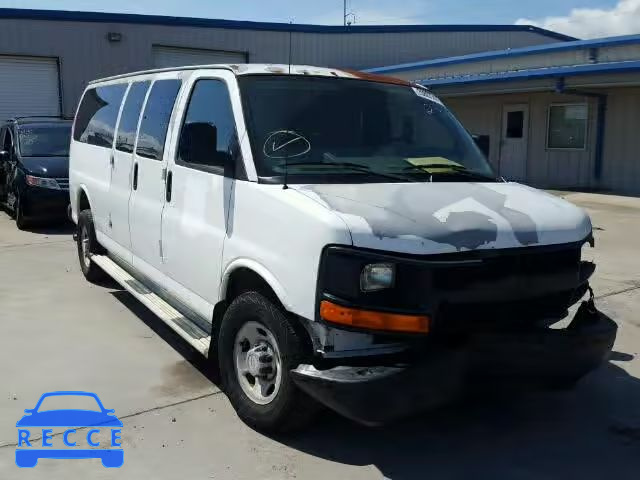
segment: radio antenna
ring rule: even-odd
[[[292,46],[293,20],[290,21],[289,40],[289,46],[288,67],[288,73],[291,74],[292,58]]]

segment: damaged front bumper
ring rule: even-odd
[[[464,345],[457,348],[433,345],[419,363],[356,367],[340,366],[321,371],[310,365],[301,365],[292,372],[293,379],[301,389],[324,405],[351,419],[367,425],[379,425],[408,414],[442,405],[458,395],[469,384],[476,380],[489,378],[535,386],[553,386],[575,382],[600,365],[608,356],[616,339],[617,325],[613,320],[593,307],[585,321],[585,302],[566,329],[539,328],[524,331],[472,334]]]

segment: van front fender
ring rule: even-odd
[[[222,300],[226,298],[230,279],[233,272],[241,268],[245,268],[252,271],[262,278],[266,282],[276,295],[283,306],[289,311],[293,311],[293,305],[291,305],[286,291],[282,285],[277,279],[265,266],[254,260],[246,258],[237,258],[229,263],[224,270],[220,287],[219,298]]]

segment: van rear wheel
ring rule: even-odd
[[[318,405],[295,385],[289,371],[302,363],[306,356],[303,342],[283,310],[258,292],[246,292],[237,297],[228,308],[222,320],[218,341],[218,352],[223,388],[239,417],[252,428],[264,431],[288,431],[301,428],[310,422],[318,410]]]
[[[101,268],[91,260],[91,255],[99,255],[105,253],[104,249],[99,245],[96,239],[95,230],[91,210],[86,209],[80,212],[78,217],[77,232],[77,246],[80,265],[82,272],[86,279],[91,282],[95,282],[105,278],[107,276]]]

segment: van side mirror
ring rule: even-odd
[[[202,122],[195,122],[184,125],[181,134],[179,146],[179,157],[181,161],[192,164],[215,167],[224,168],[230,164],[231,156],[228,152],[218,151],[218,136],[217,127],[211,124]]]

